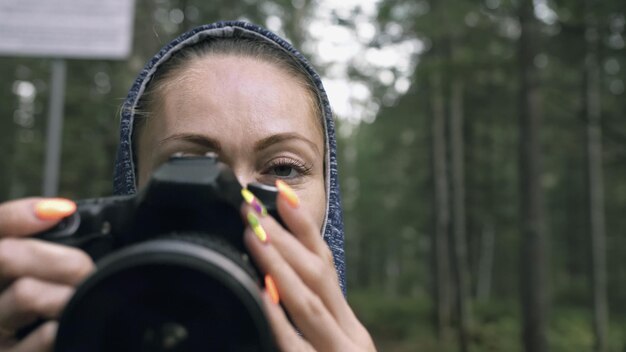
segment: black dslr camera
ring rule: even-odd
[[[242,202],[241,187],[230,168],[213,157],[173,157],[153,174],[147,186],[136,195],[91,199],[78,202],[78,211],[52,230],[39,235],[41,239],[81,248],[98,261],[96,271],[79,286],[62,314],[54,350],[61,352],[134,351],[275,351],[275,346],[260,295],[263,283],[262,277],[246,253],[242,238],[244,225],[239,209]],[[278,219],[275,206],[276,188],[252,183],[248,188],[266,205],[268,212]]]

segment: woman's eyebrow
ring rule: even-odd
[[[259,151],[267,148],[274,144],[290,140],[299,140],[304,142],[310,146],[319,156],[320,151],[317,145],[305,137],[297,133],[281,133],[279,134],[275,134],[260,140],[255,144],[255,150]]]
[[[197,134],[182,133],[178,133],[167,137],[158,142],[160,146],[167,142],[174,140],[179,141],[183,141],[198,145],[217,152],[221,150],[221,145],[218,140],[205,136]]]

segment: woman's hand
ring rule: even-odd
[[[50,228],[55,225],[64,217],[72,214],[75,210],[75,204],[69,200],[58,199],[28,198],[0,204],[0,351],[20,352],[25,351],[48,351],[52,349],[57,326],[56,319],[75,290],[75,286],[85,278],[94,268],[91,258],[85,253],[77,249],[29,238],[26,237]],[[15,332],[35,322],[40,319],[49,320],[19,341],[15,336]]]
[[[287,312],[294,325],[290,323],[283,309],[275,303],[277,298],[268,293],[264,295],[266,309],[276,342],[282,351],[375,351],[375,346],[368,332],[358,320],[344,298],[339,285],[331,252],[320,235],[320,230],[311,217],[299,208],[299,202],[294,192],[283,183],[279,188],[280,192],[277,202],[278,211],[288,230],[284,228],[271,217],[263,215],[256,199],[243,206],[242,210],[250,225],[245,232],[245,243],[260,270],[269,276],[270,285],[274,284],[279,294],[282,305]],[[302,337],[296,332],[296,328],[302,333]]]

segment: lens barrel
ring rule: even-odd
[[[197,240],[190,241],[178,238],[163,238],[144,242],[124,248],[107,256],[99,262],[96,272],[80,285],[65,309],[61,318],[54,351],[70,352],[129,351],[276,351],[270,328],[266,318],[260,293],[260,281],[245,256],[219,244],[199,245]],[[186,234],[184,238],[196,239],[207,238],[207,234]]]

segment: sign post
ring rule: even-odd
[[[53,59],[51,67],[51,85],[49,101],[49,115],[46,140],[46,155],[44,169],[43,189],[42,192],[43,196],[48,197],[56,196],[58,192],[60,162],[61,158],[61,145],[63,121],[64,98],[66,78],[66,62],[62,59]]]

